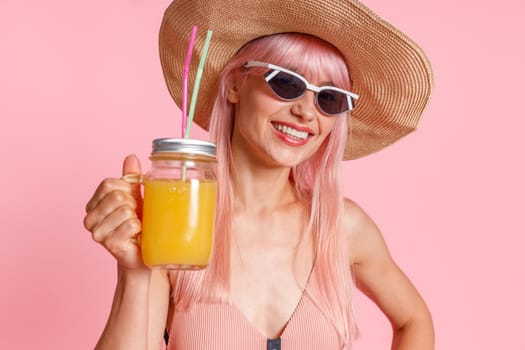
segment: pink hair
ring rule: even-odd
[[[350,79],[344,59],[333,46],[315,37],[297,33],[284,33],[256,39],[244,46],[225,68],[220,78],[218,96],[215,102],[210,121],[210,138],[217,143],[217,179],[219,184],[217,197],[216,230],[213,255],[208,269],[198,272],[172,272],[174,302],[177,308],[186,309],[194,302],[229,302],[230,248],[230,235],[233,200],[230,138],[232,133],[234,115],[233,106],[227,101],[226,94],[236,74],[246,75],[260,72],[259,68],[244,69],[244,62],[254,59],[292,68],[300,74],[309,73],[310,80],[315,81],[321,72],[329,75],[336,86],[346,89],[350,89]],[[347,132],[346,117],[340,116],[330,134],[311,158],[291,169],[290,179],[294,183],[298,198],[310,209],[310,218],[307,232],[313,234],[315,247],[315,263],[306,292],[332,322],[346,346],[350,349],[351,339],[356,334],[352,306],[353,284],[347,249],[340,226],[343,210],[343,197],[339,166],[343,158]]]

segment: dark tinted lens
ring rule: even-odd
[[[296,77],[284,72],[280,72],[277,74],[267,82],[272,89],[277,95],[283,99],[290,100],[295,99],[299,97],[305,93],[306,87],[305,83]]]
[[[349,110],[347,95],[343,93],[336,91],[327,89],[320,91],[317,95],[317,100],[319,108],[326,113],[333,115],[338,114],[345,112]]]

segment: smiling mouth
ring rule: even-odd
[[[277,130],[282,133],[294,139],[301,140],[306,140],[306,139],[309,135],[309,133],[304,131],[300,131],[291,127],[273,122],[272,121],[272,126]]]

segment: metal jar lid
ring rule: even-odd
[[[194,139],[174,138],[160,138],[158,139],[154,139],[152,143],[152,153],[182,153],[189,154],[202,155],[211,157],[216,158],[216,145],[210,142],[199,140]]]

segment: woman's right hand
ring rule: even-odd
[[[121,179],[106,178],[100,184],[86,206],[86,215],[84,219],[84,227],[92,233],[92,238],[107,249],[116,259],[120,268],[131,269],[146,269],[141,256],[138,236],[141,231],[142,197],[139,184],[131,184]],[[123,170],[123,175],[134,174],[141,174],[140,162],[136,156],[132,155],[124,159]]]

